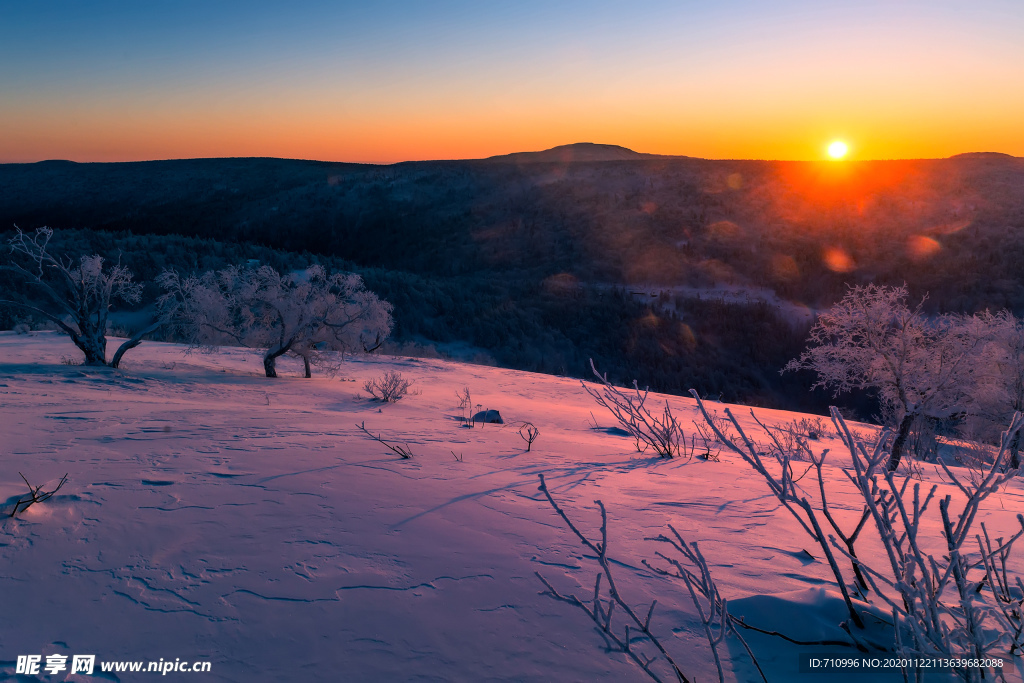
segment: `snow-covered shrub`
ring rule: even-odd
[[[262,351],[266,377],[276,377],[276,359],[288,352],[303,358],[306,378],[311,376],[311,364],[321,365],[328,360],[327,352],[370,351],[376,349],[392,330],[391,305],[365,289],[359,275],[342,273],[329,274],[322,266],[316,266],[282,276],[268,265],[252,268],[230,267],[220,271],[210,271],[200,276],[182,276],[173,271],[166,271],[157,279],[167,292],[157,301],[161,314],[171,330],[194,348],[210,348],[218,345],[237,344]]]
[[[82,256],[78,259],[51,254],[48,247],[54,230],[43,226],[30,235],[18,229],[16,235],[8,241],[10,261],[0,269],[13,274],[25,282],[40,300],[18,297],[14,299],[0,299],[0,303],[12,305],[45,318],[66,334],[85,355],[85,365],[108,365],[106,354],[106,337],[109,311],[113,301],[119,299],[129,303],[140,302],[142,285],[132,282],[132,273],[119,263],[110,268],[104,267],[104,258],[99,255]],[[155,331],[160,325],[159,321],[144,328],[118,348],[108,364],[116,369],[124,353],[138,345],[145,335]]]
[[[976,388],[987,367],[982,357],[993,334],[992,326],[985,317],[949,314],[929,319],[922,311],[924,300],[913,309],[907,307],[908,288],[869,285],[852,287],[843,299],[819,317],[809,336],[811,347],[787,365],[784,370],[812,370],[818,375],[814,387],[832,388],[836,394],[853,389],[876,389],[883,405],[895,418],[897,427],[888,467],[894,471],[898,466],[914,421],[919,416],[940,420],[967,411],[974,401]]]
[[[813,441],[817,441],[825,436],[829,430],[827,425],[824,419],[819,417],[813,418],[804,417],[793,420],[789,425],[789,429]]]
[[[591,358],[590,364],[593,372],[602,385],[601,390],[595,390],[581,382],[583,388],[594,398],[597,403],[611,412],[621,426],[634,440],[638,452],[644,452],[650,447],[661,457],[672,458],[682,454],[686,441],[681,425],[673,414],[667,400],[660,416],[654,414],[645,406],[649,390],[640,390],[636,381],[633,382],[633,392],[626,394],[608,381],[607,374],[603,375],[597,371]]]
[[[404,379],[400,372],[388,370],[380,377],[367,380],[362,387],[375,399],[387,402],[396,402],[406,396],[413,381]]]
[[[758,422],[773,444],[766,450],[754,442],[740,426],[728,408],[724,409],[738,436],[733,438],[723,433],[695,390],[690,390],[691,395],[697,400],[698,408],[720,442],[738,455],[762,476],[777,499],[796,519],[802,528],[820,547],[835,578],[854,625],[863,629],[863,619],[854,606],[848,586],[824,528],[825,521],[844,543],[851,557],[856,558],[855,543],[867,520],[866,512],[853,530],[843,530],[831,514],[822,472],[827,450],[817,456],[812,452],[806,439],[795,439],[792,447],[787,447],[772,430],[762,423]],[[792,462],[801,460],[811,461],[817,472],[821,496],[816,502],[801,494]],[[851,563],[859,585],[863,588],[866,584],[855,559]],[[773,462],[779,467],[769,470],[769,464]]]
[[[784,454],[789,459],[795,461],[803,461],[808,460],[806,456],[809,450],[807,442],[809,438],[791,425],[783,424],[779,425],[765,425],[765,429],[769,438],[764,447],[763,453],[772,456],[780,456]]]
[[[1006,469],[1012,442],[1024,424],[1024,415],[1015,413],[991,462],[965,482],[940,459],[940,465],[960,494],[955,502],[951,494],[937,500],[941,525],[938,538],[928,538],[921,522],[936,497],[937,485],[924,492],[921,483],[896,474],[889,467],[891,457],[889,433],[884,433],[870,445],[854,435],[837,409],[832,408],[832,420],[850,456],[853,472],[846,472],[864,504],[860,521],[851,532],[843,532],[831,513],[822,469],[828,450],[815,455],[803,440],[797,447],[806,451],[817,473],[818,495],[814,497],[796,485],[784,447],[775,455],[781,471],[770,470],[733,415],[729,413],[740,438],[727,444],[763,477],[771,490],[822,548],[849,609],[853,626],[846,629],[856,641],[863,625],[833,550],[850,562],[861,593],[872,592],[891,609],[894,627],[894,647],[902,657],[983,660],[1019,658],[1024,651],[1024,582],[1007,572],[1007,562],[1014,542],[1024,535],[1024,514],[1016,517],[1022,529],[1008,538],[991,538],[983,522],[978,533],[975,524],[983,502],[1018,472]],[[881,557],[858,557],[853,544],[869,522],[883,550]],[[978,681],[994,673],[991,668],[967,667],[954,670],[965,681]],[[820,518],[827,521],[836,534],[824,534]],[[706,418],[708,413],[696,392],[692,392]],[[942,548],[939,554],[926,551],[930,547]]]
[[[999,452],[981,476],[965,483],[940,460],[943,469],[962,495],[956,510],[951,494],[938,500],[941,527],[942,553],[937,556],[923,551],[921,520],[938,487],[934,486],[922,497],[920,483],[914,483],[912,497],[907,490],[907,481],[899,482],[885,465],[888,454],[878,447],[868,450],[839,419],[837,425],[851,455],[856,475],[851,477],[860,492],[887,554],[885,558],[860,563],[872,590],[892,609],[893,619],[910,633],[906,643],[897,628],[897,648],[906,657],[942,657],[952,659],[990,659],[1019,657],[1024,649],[1024,623],[1021,612],[1024,587],[1019,577],[1009,578],[1005,566],[1013,543],[1024,534],[1024,516],[1017,517],[1022,530],[1008,539],[998,538],[994,546],[983,522],[980,535],[973,525],[984,500],[1017,473],[1015,469],[1003,474],[1012,441],[1024,423],[1024,416],[1017,412],[1002,437]],[[964,680],[977,681],[985,677],[982,668],[964,668],[956,671]],[[976,540],[977,553],[970,549]]]
[[[688,458],[692,458],[695,455],[700,458],[705,460],[718,462],[722,446],[725,445],[720,442],[711,428],[702,422],[693,421],[694,428],[694,432],[691,433],[688,452]]]
[[[808,461],[809,446],[808,442],[821,440],[826,434],[827,430],[825,421],[821,418],[808,418],[804,417],[773,425],[765,425],[766,432],[769,437],[767,443],[763,444],[763,452],[769,455],[786,453],[788,458],[795,461]],[[711,415],[726,437],[731,438],[732,425],[728,418],[721,418]],[[723,428],[723,423],[727,428]]]
[[[975,485],[985,477],[989,468],[998,455],[998,446],[991,446],[975,435],[968,432],[962,434],[963,438],[952,440],[947,440],[943,445],[943,450],[953,450],[952,460],[967,470],[967,478]]]

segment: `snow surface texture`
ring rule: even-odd
[[[365,356],[347,361],[339,378],[300,379],[301,363],[282,361],[280,380],[265,379],[257,355],[238,348],[185,356],[181,346],[146,343],[126,356],[121,371],[61,364],[61,357],[80,357],[67,339],[54,333],[0,334],[0,584],[4,618],[0,631],[0,680],[37,680],[13,674],[17,654],[96,654],[99,660],[210,660],[212,673],[170,675],[202,681],[645,681],[647,676],[620,653],[610,653],[584,613],[546,595],[534,572],[539,570],[560,592],[586,595],[592,588],[597,565],[537,491],[541,471],[557,501],[584,532],[598,538],[597,498],[609,508],[609,546],[620,591],[641,611],[658,598],[652,626],[692,680],[716,680],[714,666],[685,586],[641,566],[660,547],[648,540],[672,524],[690,540],[697,540],[732,611],[751,623],[802,638],[843,639],[837,623],[846,617],[825,565],[817,549],[742,460],[723,450],[720,462],[668,460],[636,453],[630,438],[589,427],[592,412],[603,427],[614,427],[575,380],[433,360]],[[797,672],[797,652],[836,652],[836,647],[807,648],[749,632],[746,636],[772,681],[833,679]],[[368,400],[359,388],[387,370],[399,370],[420,392],[392,405]],[[1019,481],[988,502],[983,516],[994,536],[1015,529],[1014,514],[1024,508]],[[499,409],[507,424],[462,427],[455,393],[467,385],[479,409]],[[68,471],[68,483],[52,499],[5,518],[25,489],[19,471],[33,483],[55,483]],[[834,461],[835,504],[848,524],[861,509]],[[726,674],[733,680],[760,680],[736,646]],[[361,424],[390,442],[409,446],[415,457],[403,460],[356,428]],[[529,420],[541,431],[529,454],[515,425]],[[669,397],[684,424],[698,417],[693,400]],[[758,409],[766,424],[785,423],[798,415]],[[903,680],[897,673],[842,680]],[[735,408],[743,425],[756,431],[746,408]],[[107,680],[143,680],[144,673]]]

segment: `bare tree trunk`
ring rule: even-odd
[[[276,359],[287,352],[289,350],[287,346],[276,350],[270,350],[264,358],[264,365],[266,377],[271,378],[277,378],[276,367]]]
[[[1014,436],[1011,446],[1009,466],[1010,469],[1016,469],[1020,467],[1020,460],[1019,449],[1021,432],[1019,430]]]
[[[895,438],[893,443],[891,455],[888,465],[888,470],[891,472],[896,470],[899,466],[903,449],[909,436],[912,423],[916,415],[912,413],[907,413],[903,418],[900,424]]]
[[[302,357],[304,365],[304,370],[305,372],[304,377],[308,379],[311,378],[311,369],[310,360],[308,356],[304,355]]]
[[[162,321],[158,321],[138,332],[120,346],[115,353],[110,363],[110,367],[117,369],[124,354],[129,350],[139,345],[145,335],[149,334],[155,331],[162,325]]]
[[[383,342],[380,334],[378,333],[372,345],[367,345],[365,341],[362,344],[363,348],[366,353],[371,353],[379,349]]]
[[[104,334],[84,329],[82,333],[77,339],[73,338],[76,344],[85,355],[85,365],[107,365],[105,354],[106,348],[106,339]]]

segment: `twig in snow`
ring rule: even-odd
[[[17,500],[14,507],[10,515],[13,518],[19,511],[23,512],[29,508],[32,504],[45,501],[52,497],[67,481],[68,474],[66,473],[55,488],[48,492],[42,492],[42,485],[33,487],[22,473],[18,472],[28,487],[29,491],[29,497]]]
[[[400,456],[404,459],[411,459],[413,454],[407,444],[403,446],[395,446],[383,440],[380,435],[373,435],[370,431],[365,428],[365,421],[361,425],[355,425],[371,438],[381,443]]]
[[[527,452],[530,452],[533,443],[539,435],[539,430],[530,422],[523,422],[519,429],[519,433],[522,439],[527,442]]]

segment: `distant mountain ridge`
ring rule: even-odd
[[[0,241],[17,227],[83,228],[121,233],[194,236],[339,257],[361,267],[390,269],[438,277],[512,277],[528,279],[545,292],[547,278],[569,276],[579,281],[627,285],[711,287],[726,283],[768,288],[783,298],[817,307],[841,298],[849,282],[908,283],[914,293],[950,310],[1011,309],[1024,313],[1024,159],[996,154],[962,155],[951,159],[831,162],[807,161],[716,160],[643,154],[617,145],[580,143],[487,159],[408,162],[384,165],[260,158],[195,159],[141,162],[0,164]]]
[[[117,166],[166,164],[170,163],[243,162],[293,163],[353,167],[382,167],[460,162],[475,163],[483,162],[520,164],[531,163],[561,163],[617,161],[684,160],[699,162],[707,161],[725,163],[754,161],[760,163],[817,163],[813,160],[729,159],[714,159],[684,155],[641,153],[619,145],[583,142],[562,145],[539,151],[516,152],[476,159],[447,159],[389,162],[365,162],[331,161],[270,157],[207,157],[114,162],[83,162],[64,159],[48,159],[35,162],[10,162],[0,163],[0,169],[14,167],[37,166],[47,167],[74,166]],[[846,163],[893,163],[950,160],[994,160],[1019,162],[1024,158],[1001,152],[983,151],[961,153],[943,158],[888,159],[868,159],[851,161]]]
[[[520,152],[489,157],[483,160],[491,162],[520,163],[535,163],[552,162],[559,163],[582,162],[617,161],[632,161],[656,158],[688,158],[686,157],[670,157],[663,155],[640,153],[618,145],[602,144],[587,142],[582,142],[573,144],[561,145],[547,150],[531,152]]]

